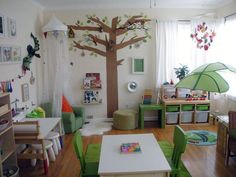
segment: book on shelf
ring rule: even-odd
[[[125,154],[132,153],[139,153],[141,152],[141,148],[139,143],[138,142],[134,142],[132,143],[122,143],[120,147],[120,152]]]

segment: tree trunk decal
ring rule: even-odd
[[[79,49],[86,50],[105,57],[106,58],[107,82],[107,116],[112,117],[114,111],[118,110],[118,79],[117,66],[122,64],[123,59],[117,59],[117,51],[123,48],[131,45],[141,41],[146,41],[145,38],[150,37],[145,26],[146,22],[150,21],[150,19],[145,18],[141,15],[136,16],[129,17],[122,25],[120,18],[116,17],[112,19],[111,26],[108,26],[104,21],[104,20],[97,17],[92,16],[88,17],[87,23],[92,23],[89,26],[83,25],[79,22],[74,25],[68,25],[68,28],[73,30],[88,31],[89,34],[87,36],[94,45],[92,46],[81,44],[81,41],[73,41],[74,45],[72,46]],[[140,37],[136,35],[127,39],[125,39],[127,32],[137,30],[145,29],[145,35]],[[105,33],[104,39],[100,38],[100,36],[94,34],[94,32]],[[117,37],[122,36],[120,35],[124,35],[121,41],[117,42]],[[106,50],[102,51],[98,45],[104,46]]]

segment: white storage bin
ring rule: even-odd
[[[173,112],[167,112],[166,115],[166,123],[169,124],[177,124],[178,122],[178,117],[179,113]]]
[[[181,115],[181,123],[192,123],[193,117],[193,112],[191,111],[185,111],[187,112],[182,112]]]
[[[208,121],[208,117],[209,111],[197,111],[195,114],[195,122],[200,123],[206,123]]]

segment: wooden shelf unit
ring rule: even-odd
[[[3,166],[6,165],[16,165],[17,167],[17,159],[15,150],[16,150],[14,135],[12,120],[12,117],[10,103],[10,94],[6,93],[0,93],[0,109],[1,107],[1,106],[8,105],[8,110],[5,111],[5,110],[0,113],[0,120],[8,120],[9,122],[6,128],[0,131],[0,172],[0,176],[3,176]]]
[[[188,101],[181,99],[164,99],[162,100],[164,107],[164,112],[165,120],[166,124],[184,124],[203,123],[207,123],[210,121],[209,120],[210,100],[200,100]],[[185,107],[191,107],[193,108],[189,110],[183,109]],[[185,120],[182,118],[187,115],[187,119],[185,118]],[[171,119],[171,115],[174,120],[168,120]],[[204,109],[202,110],[199,108],[203,107]],[[201,117],[203,117],[202,121],[201,118]],[[171,111],[169,110],[172,109]],[[189,119],[189,121],[187,120],[188,119]]]

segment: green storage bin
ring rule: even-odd
[[[196,110],[201,111],[208,111],[209,109],[209,105],[196,105]]]
[[[168,105],[170,106],[166,106],[166,112],[178,112],[179,110],[179,105]]]
[[[192,104],[188,104],[186,105],[182,105],[182,111],[193,111],[194,109],[194,105]]]

